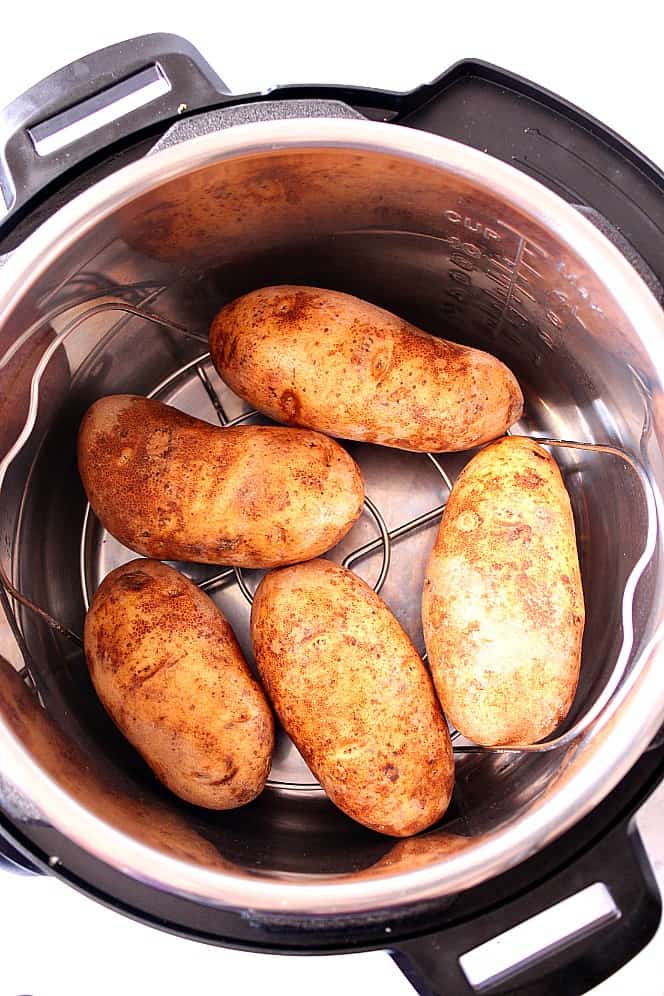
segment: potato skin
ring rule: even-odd
[[[430,667],[441,704],[452,723],[468,738],[482,745],[504,745],[537,742],[555,730],[570,710],[578,680],[585,615],[583,595],[571,504],[557,464],[547,451],[529,438],[508,437],[485,448],[469,462],[453,487],[426,571],[422,609],[423,626]]]
[[[82,420],[78,441],[79,473],[92,508],[105,527],[127,547],[147,557],[259,568],[288,564],[318,556],[332,547],[346,534],[361,513],[365,487],[358,467],[344,449],[320,433],[279,427],[245,426],[224,429],[191,417],[170,406],[138,396],[119,395],[102,398],[93,404]]]
[[[257,590],[252,609],[251,630],[255,656],[264,685],[281,722],[333,803],[355,820],[376,831],[399,837],[418,833],[439,819],[448,807],[453,785],[453,754],[446,722],[439,708],[429,675],[406,633],[385,604],[358,576],[327,560],[316,560],[267,574]]]
[[[148,762],[158,779],[183,800],[210,809],[231,809],[248,803],[262,791],[269,771],[274,745],[274,720],[265,696],[250,672],[231,627],[211,599],[177,571],[156,561],[137,559],[109,573],[96,592],[84,623],[84,647],[90,675],[100,700],[119,729]]]
[[[415,451],[453,451],[471,448],[500,436],[522,415],[523,397],[517,381],[505,365],[489,354],[440,339],[369,303],[343,293],[304,286],[282,285],[253,291],[229,303],[216,315],[210,330],[210,352],[217,371],[234,392],[277,421],[312,428],[335,436]]]

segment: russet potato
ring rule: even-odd
[[[332,562],[320,559],[267,574],[257,589],[252,609],[251,629],[254,652],[261,677],[280,721],[331,800],[350,817],[379,832],[400,837],[414,834],[436,822],[446,811],[453,789],[453,758],[450,737],[427,670],[404,630],[381,598],[359,577]]]
[[[533,439],[511,436],[484,448],[468,463],[452,489],[427,568],[423,595],[422,616],[430,668],[442,707],[452,723],[468,738],[482,745],[504,745],[537,742],[553,732],[569,712],[578,682],[585,615],[581,576],[570,500],[555,460]]]
[[[119,395],[102,398],[92,405],[82,420],[78,441],[78,462],[83,485],[94,512],[108,531],[132,550],[147,557],[258,568],[289,564],[315,557],[331,548],[346,534],[361,513],[365,490],[358,466],[341,446],[323,434],[274,426],[242,426],[222,428],[194,418],[170,406],[138,396]]]
[[[212,600],[176,570],[157,561],[137,559],[110,572],[95,593],[84,625],[84,647],[90,675],[100,700],[118,728],[146,760],[159,780],[179,797],[198,806],[220,810],[238,807],[254,799],[263,789],[270,767],[274,744],[274,726],[271,710],[258,683],[252,676],[231,627]]]
[[[210,353],[217,371],[233,391],[276,421],[315,429],[335,436],[416,451],[456,451],[471,448],[500,436],[522,415],[523,397],[515,377],[502,362],[488,354],[428,334],[387,311],[347,294],[307,286],[281,285],[255,290],[227,304],[214,319],[210,332]]]

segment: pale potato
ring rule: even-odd
[[[379,596],[359,577],[330,561],[316,560],[268,574],[261,582],[252,607],[251,632],[257,664],[267,692],[284,727],[333,803],[355,820],[382,833],[398,836],[412,835],[436,822],[447,809],[453,786],[453,756],[449,734],[428,673],[405,631]]]
[[[335,436],[417,451],[455,451],[471,448],[502,435],[522,415],[523,397],[516,379],[504,364],[491,355],[435,337],[380,308],[350,295],[311,287],[286,285],[258,289],[227,304],[215,318],[210,329],[210,352],[217,371],[234,392],[277,421],[319,430]]]
[[[199,806],[220,810],[238,807],[253,800],[263,789],[270,767],[274,744],[273,715],[262,691],[251,674],[231,628],[212,600],[179,572],[156,561],[138,559],[120,567],[107,576],[95,594],[84,624],[84,645],[89,671],[99,698],[116,725],[148,763],[159,780],[182,799]]]
[[[547,451],[530,438],[508,437],[485,448],[469,462],[453,487],[427,568],[423,596],[422,617],[430,667],[441,704],[451,722],[468,738],[483,746],[535,743],[554,731],[569,712],[578,682],[585,614],[583,594],[571,504],[558,467]]]
[[[108,531],[130,549],[147,557],[259,568],[289,564],[315,557],[331,548],[346,534],[361,513],[365,490],[359,468],[344,449],[323,434],[279,427],[249,426],[222,428],[194,418],[160,402],[130,395],[116,395],[97,400],[85,415],[79,431],[78,456],[80,474],[92,509]]]

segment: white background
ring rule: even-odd
[[[461,57],[479,57],[511,69],[561,94],[607,123],[664,167],[664,127],[662,123],[662,37],[657,0],[636,0],[619,6],[591,0],[559,0],[555,3],[469,0],[406,0],[400,3],[356,0],[321,3],[286,0],[229,2],[193,0],[114,0],[98,5],[70,0],[23,3],[6,1],[0,37],[0,107],[46,74],[92,50],[145,32],[164,31],[179,33],[196,45],[232,89],[241,92],[287,82],[323,82],[352,83],[391,89],[408,89],[432,78]]]
[[[355,3],[237,2],[118,0],[100,5],[62,0],[58,3],[11,4],[11,17],[5,9],[0,40],[0,107],[40,78],[92,50],[143,33],[162,30],[181,34],[196,45],[235,93],[287,82],[337,82],[404,90],[429,80],[461,57],[479,57],[519,73],[566,97],[608,124],[664,167],[664,129],[661,105],[662,38],[655,3],[636,0],[618,8],[596,2],[518,3],[447,2]],[[412,991],[386,955],[379,953],[319,960],[249,955],[196,945],[135,924],[100,907],[51,880],[20,878],[0,874],[0,996],[110,996],[157,992],[162,996],[271,992],[291,996],[374,993],[395,996]],[[631,990],[642,996],[662,996],[663,930],[656,941],[618,977],[596,991],[604,996],[619,996]],[[664,881],[664,792],[642,817],[647,840]]]

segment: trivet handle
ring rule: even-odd
[[[193,45],[177,35],[156,33],[141,36],[105,48],[75,61],[33,86],[0,113],[0,222],[18,212],[31,198],[84,160],[140,131],[182,114],[218,103],[230,91]]]
[[[421,996],[518,996],[580,996],[610,976],[634,957],[652,939],[661,918],[661,897],[639,834],[633,822],[622,824],[550,878],[505,903],[500,903],[480,916],[470,918],[435,934],[397,944],[392,956]]]

